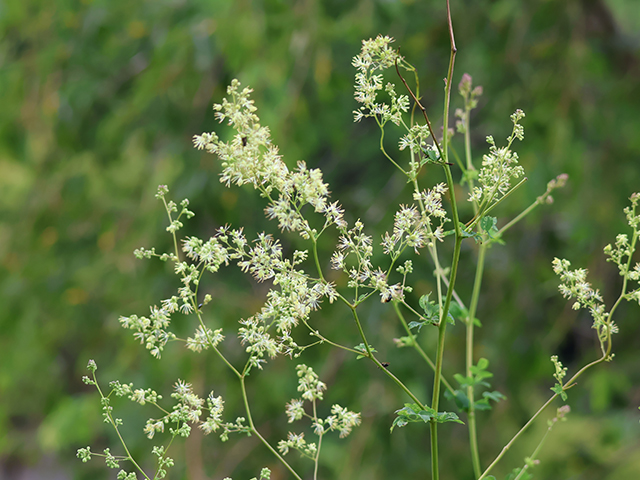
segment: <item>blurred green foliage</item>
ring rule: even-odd
[[[118,314],[146,313],[148,306],[171,294],[178,282],[162,263],[135,261],[131,251],[140,246],[168,249],[164,212],[153,196],[158,184],[168,184],[176,201],[187,196],[196,215],[185,231],[205,236],[224,223],[276,230],[261,217],[262,202],[253,191],[222,188],[215,158],[191,149],[192,134],[218,129],[210,105],[222,97],[227,83],[235,77],[254,88],[259,114],[291,166],[300,158],[322,169],[335,197],[377,236],[387,228],[391,212],[385,209],[407,197],[402,180],[380,154],[374,124],[352,124],[353,97],[351,57],[359,51],[361,40],[382,33],[394,36],[403,54],[419,69],[423,100],[437,124],[449,47],[442,1],[384,0],[263,0],[126,0],[24,0],[0,3],[0,299],[0,478],[17,478],[23,471],[45,472],[41,478],[112,478],[103,466],[81,464],[74,450],[88,444],[115,447],[112,434],[101,421],[97,398],[80,380],[89,357],[97,360],[101,382],[117,379],[168,394],[176,378],[187,379],[203,392],[212,389],[226,397],[230,418],[242,412],[228,374],[207,355],[195,356],[175,345],[157,362],[117,325]],[[509,233],[506,246],[492,248],[479,312],[478,355],[491,359],[495,385],[509,400],[480,418],[481,456],[489,461],[547,396],[552,382],[549,355],[556,352],[570,371],[595,355],[589,318],[570,309],[557,293],[549,261],[557,255],[589,269],[610,303],[620,287],[616,271],[605,263],[600,249],[624,228],[622,209],[629,194],[640,189],[640,13],[635,0],[452,0],[452,11],[458,49],[456,82],[467,71],[485,91],[472,122],[476,159],[485,151],[484,135],[502,138],[509,133],[508,115],[520,107],[527,113],[525,141],[517,148],[530,180],[498,215],[512,217],[545,190],[546,181],[563,172],[570,174],[570,186],[557,193],[555,206],[541,208]],[[620,316],[615,361],[582,380],[570,393],[570,420],[557,428],[543,450],[538,478],[640,479],[638,410],[640,389],[638,312],[630,307]],[[405,402],[371,366],[322,347],[306,358],[329,386],[331,400],[363,412],[364,422],[347,441],[327,441],[323,467],[327,478],[412,478],[425,475],[429,436],[417,426],[388,433],[393,412]],[[228,444],[195,435],[173,453],[185,467],[171,478],[221,478],[234,472],[237,479],[253,477],[266,464],[278,479],[286,476],[254,438],[232,439]],[[254,378],[255,418],[265,419],[261,429],[276,441],[287,433],[283,405],[296,393],[292,364],[277,361]],[[207,285],[215,300],[210,321],[229,325],[259,307],[264,289],[231,269]],[[374,307],[367,314],[368,327],[379,332],[379,348],[398,375],[409,378],[417,359],[395,350],[387,339],[400,334],[388,309]],[[443,477],[470,479],[465,427],[444,427]],[[123,403],[121,408],[133,449],[148,460],[149,444],[140,432],[147,412]],[[328,305],[318,316],[330,336],[359,343],[343,310]],[[503,461],[498,479],[530,454],[546,426],[543,421]],[[462,332],[453,328],[447,341],[450,354],[463,346]],[[470,296],[472,271],[461,277],[459,293]],[[452,354],[445,372],[450,376],[463,368]],[[474,257],[471,244],[462,255]],[[426,393],[415,376],[416,391]]]

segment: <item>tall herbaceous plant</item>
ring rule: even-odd
[[[340,202],[331,198],[321,172],[300,161],[293,170],[282,160],[266,126],[261,125],[249,88],[233,80],[222,103],[213,105],[218,120],[236,130],[231,140],[223,143],[215,132],[193,136],[195,147],[219,157],[222,167],[221,182],[228,188],[250,184],[264,198],[266,216],[277,223],[282,235],[299,234],[307,248],[286,253],[278,237],[264,232],[248,239],[241,226],[223,226],[209,239],[179,236],[182,223],[194,215],[186,199],[176,203],[169,199],[169,188],[161,184],[156,195],[166,210],[174,250],[164,253],[142,247],[134,253],[139,259],[156,259],[171,263],[181,285],[172,297],[160,300],[148,316],[122,316],[119,321],[159,360],[167,343],[181,341],[193,353],[211,349],[231,373],[243,402],[244,416],[233,419],[224,414],[224,399],[214,392],[196,392],[189,382],[177,379],[169,400],[154,391],[113,380],[106,389],[98,380],[96,362],[89,361],[85,382],[99,391],[104,419],[116,432],[121,444],[97,453],[83,447],[77,453],[84,463],[94,456],[102,456],[120,480],[165,478],[174,463],[170,450],[177,437],[188,437],[194,426],[225,441],[237,434],[254,435],[294,479],[318,478],[324,435],[346,437],[362,423],[361,415],[340,404],[324,405],[326,386],[311,367],[296,361],[303,350],[320,345],[346,351],[353,361],[363,358],[374,363],[388,379],[388,387],[400,389],[407,402],[397,407],[390,431],[417,422],[430,443],[430,455],[423,455],[425,478],[439,479],[438,432],[450,422],[463,423],[468,431],[470,475],[479,480],[493,478],[490,472],[524,431],[553,403],[557,410],[538,446],[507,478],[526,479],[537,462],[540,448],[558,420],[564,420],[570,408],[562,404],[579,377],[596,365],[613,360],[612,343],[618,330],[614,316],[622,301],[640,302],[640,264],[632,262],[640,230],[639,193],[632,194],[625,213],[629,229],[603,250],[608,260],[617,266],[623,284],[615,304],[606,306],[599,291],[590,286],[585,269],[572,269],[569,260],[555,258],[549,265],[559,277],[561,294],[572,301],[573,309],[587,309],[593,319],[593,330],[599,344],[591,362],[570,373],[554,355],[549,366],[554,379],[549,397],[494,458],[479,458],[476,415],[505,397],[490,387],[487,359],[474,357],[474,328],[481,324],[476,314],[480,296],[487,248],[501,241],[506,231],[539,205],[552,202],[551,192],[567,183],[564,173],[551,180],[535,202],[514,218],[499,222],[493,214],[526,179],[514,147],[524,139],[524,111],[511,113],[512,133],[503,141],[489,136],[481,162],[473,162],[470,138],[470,113],[477,105],[483,87],[473,85],[471,75],[463,74],[456,87],[463,103],[454,113],[457,134],[464,136],[464,154],[458,155],[449,147],[454,130],[433,124],[421,102],[417,71],[394,47],[388,35],[362,41],[362,50],[355,58],[355,121],[377,123],[381,153],[405,176],[414,201],[407,205],[388,205],[395,210],[393,223],[381,238],[373,238],[362,221],[347,222]],[[215,306],[210,295],[202,295],[208,276],[233,263],[256,280],[272,285],[261,308],[248,318],[238,318],[237,331],[224,331],[207,315]],[[256,427],[266,420],[254,418],[253,405],[260,400],[247,394],[249,378],[268,374],[263,365],[281,355],[297,363],[293,369],[299,386],[282,410],[292,429],[286,438],[271,438]],[[430,397],[414,392],[377,354],[362,307],[367,302],[389,303],[405,335],[393,340],[398,348],[414,349],[422,378],[430,382]],[[116,396],[157,407],[157,414],[146,422],[143,433],[157,444],[151,448],[157,460],[153,471],[146,471],[130,452],[112,403]],[[321,313],[325,302],[341,304],[352,315],[351,327],[362,342],[348,346],[325,336],[321,327],[332,321]],[[450,354],[464,357],[464,370],[447,379],[443,374],[447,327],[457,322],[465,327],[465,350]],[[443,124],[448,126],[457,49],[447,0],[450,58],[444,89]],[[226,357],[219,345],[230,335],[237,335],[245,351],[241,362]],[[385,129],[390,122],[402,129],[397,157],[386,151]],[[172,330],[172,318],[188,316],[196,325],[190,338],[178,338]],[[456,293],[456,280],[463,269],[475,276],[470,299]],[[294,450],[308,459],[308,466],[296,471],[286,458]],[[435,292],[419,291],[416,286],[427,276],[434,276]],[[319,240],[324,235],[338,239],[332,251],[320,251]],[[478,254],[461,260],[462,242],[473,244]],[[471,204],[469,217],[460,218],[459,204]],[[442,411],[442,397],[448,398],[457,411]],[[329,281],[328,268],[337,271],[345,281]],[[436,348],[427,348],[427,337],[437,337]],[[258,478],[270,479],[271,471],[263,467]],[[451,245],[446,256],[440,253],[445,242]]]

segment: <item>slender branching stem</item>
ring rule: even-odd
[[[141,467],[140,467],[131,454],[129,450],[111,413],[112,412],[106,412],[108,420],[116,432],[120,442],[127,455],[127,460],[131,461],[135,467],[145,478],[149,480],[149,478]],[[94,383],[98,391],[101,398],[106,398],[103,393],[99,385],[94,371],[92,374]]]
[[[319,434],[319,438],[316,453],[314,460],[314,480],[317,480],[318,469],[319,465],[319,459],[322,446],[323,433],[322,430]],[[312,402],[313,414],[313,418],[314,424],[318,422],[317,412],[316,399],[314,398]]]
[[[312,248],[313,256],[316,268],[317,269],[320,280],[325,281],[319,259],[318,253],[317,242],[317,238],[312,237],[313,241],[313,246]]]
[[[456,236],[452,265],[451,270],[450,285],[447,292],[438,329],[438,341],[435,372],[433,385],[432,408],[438,411],[444,352],[445,335],[448,315],[452,297],[453,288],[455,284],[462,240],[462,236]],[[439,480],[438,460],[437,423],[435,419],[432,419],[430,424],[431,438],[432,470],[432,480]]]
[[[381,131],[380,138],[380,149],[386,158],[405,175],[407,175],[407,173],[386,151],[384,147],[384,135],[385,133],[384,128],[384,124],[382,123],[376,118],[378,124]]]
[[[171,231],[174,245],[174,251],[176,256],[176,260],[179,261],[179,250],[177,241],[177,237],[175,231]],[[171,211],[166,201],[164,196],[161,197],[161,198],[168,216],[170,226],[173,222],[173,220],[171,215]]]
[[[529,459],[525,465],[518,474],[513,480],[520,480],[525,474],[525,473],[529,467],[529,463],[534,461],[538,455],[542,447],[554,426],[557,424],[558,416],[552,420],[540,441],[536,447],[533,452],[529,457]]]
[[[501,235],[517,223],[526,216],[538,206],[542,203],[541,199],[544,197],[540,197],[519,214],[501,228],[499,229],[497,237]]]
[[[500,453],[478,479],[481,480],[487,476],[491,470],[499,461],[509,449],[512,445],[524,432],[552,402],[559,394],[555,393],[549,399],[514,436],[505,446]],[[604,351],[602,356],[584,366],[569,379],[563,386],[563,392],[575,386],[577,380],[584,372],[597,365],[610,359],[612,346],[611,341],[611,328],[608,328],[606,347],[603,347]],[[620,296],[612,308],[607,322],[610,324],[612,315],[615,309],[626,294],[626,277]],[[631,252],[634,252],[635,242],[637,239],[637,232],[634,232],[634,238],[632,244]],[[631,258],[629,258],[628,265],[631,263]]]
[[[471,378],[472,374],[471,369],[473,365],[474,325],[482,281],[487,247],[487,243],[483,242],[479,248],[477,264],[473,288],[466,325],[466,353],[465,357],[466,369],[466,376]],[[473,469],[476,477],[480,476],[481,472],[481,467],[478,449],[476,425],[475,404],[475,394],[473,385],[467,386],[467,397],[469,402],[468,419],[469,438]]]
[[[414,338],[412,342],[412,345],[414,348],[430,367],[435,371],[436,365],[431,359],[425,352],[416,339]],[[398,302],[393,302],[394,309],[408,336],[412,338],[414,335],[409,328],[407,323],[400,309]],[[454,390],[448,381],[442,376],[442,382],[450,393],[453,395],[454,394]]]
[[[303,480],[280,454],[277,450],[273,448],[270,444],[259,432],[255,426],[252,417],[249,405],[245,382],[245,375],[240,380],[242,397],[251,431],[278,459],[297,480]]]
[[[310,330],[310,335],[314,336],[320,339],[320,343],[326,343],[340,349],[353,353],[357,355],[361,355],[361,352],[352,348],[339,344],[330,340],[319,332],[318,330],[311,327],[307,321],[303,319],[302,321],[305,326]]]
[[[445,101],[443,127],[443,146],[441,154],[451,201],[452,216],[455,232],[455,242],[448,289],[440,320],[436,361],[436,367],[433,385],[432,407],[437,413],[439,404],[440,390],[444,352],[445,335],[448,315],[456,280],[462,240],[461,227],[458,215],[454,186],[451,170],[448,164],[448,121],[451,87],[455,58],[457,50],[454,37],[449,1],[447,0],[447,16],[450,36],[451,52],[445,90]],[[430,423],[431,443],[431,460],[432,480],[439,480],[437,421],[433,418]],[[425,117],[427,113],[423,110]]]
[[[425,409],[424,403],[419,400],[411,390],[382,364],[374,355],[364,333],[360,320],[354,307],[352,307],[351,310],[359,332],[366,350],[366,356],[378,366],[388,377],[392,379],[397,386],[401,389],[417,404],[423,409]],[[362,355],[364,352],[357,352]]]
[[[502,458],[515,442],[544,411],[555,399],[559,395],[555,392],[539,409],[529,420],[512,438],[505,446],[500,453],[478,479],[478,480],[482,480],[489,474],[492,469]],[[605,361],[608,357],[608,353],[600,358],[584,366],[564,385],[563,390],[567,390],[575,385],[575,381],[587,370],[596,365]],[[610,345],[608,351],[610,353]]]
[[[483,473],[479,476],[477,480],[482,480],[489,474],[492,469],[506,453],[510,449],[513,444],[524,432],[542,413],[553,401],[559,394],[554,394],[540,408],[518,432],[514,436],[505,446],[500,453]]]
[[[467,229],[471,230],[475,227],[481,218],[485,216],[497,206],[501,203],[517,189],[525,183],[529,178],[525,177],[499,199],[492,204],[485,208],[485,204],[488,205],[488,202],[483,202],[480,207],[478,213],[465,225]]]
[[[398,75],[401,80],[415,103],[421,111],[425,120],[431,136],[438,151],[441,159],[445,159],[441,145],[437,142],[435,134],[427,113],[426,108],[422,105],[417,97],[413,92],[404,78],[401,74],[399,70],[397,60],[395,66]]]

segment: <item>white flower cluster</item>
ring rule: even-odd
[[[314,372],[312,368],[300,363],[296,368],[299,379],[299,384],[297,390],[302,393],[302,398],[308,401],[312,401],[316,399],[321,400],[323,399],[323,393],[326,389],[326,384],[320,381],[318,375]]]
[[[319,378],[312,368],[300,363],[296,368],[299,379],[298,391],[302,393],[302,399],[293,399],[284,407],[290,424],[307,416],[312,422],[314,433],[321,437],[326,431],[338,431],[341,439],[350,434],[353,428],[361,423],[361,417],[359,413],[355,413],[335,403],[331,409],[331,415],[324,419],[316,417],[315,400],[322,400],[326,386]],[[289,432],[287,440],[281,440],[278,445],[278,449],[283,455],[288,453],[291,449],[297,450],[303,455],[315,460],[317,455],[317,443],[308,443],[304,438],[304,433],[297,434]],[[313,403],[313,415],[307,414],[304,409],[305,400]]]
[[[166,330],[170,323],[170,317],[168,311],[155,307],[150,307],[151,313],[150,317],[133,315],[128,317],[122,316],[118,319],[122,327],[135,330],[134,337],[144,344],[146,349],[150,350],[152,355],[159,358],[164,347],[168,341],[176,338],[175,334]]]
[[[298,267],[308,256],[307,251],[295,251],[292,259],[284,259],[280,244],[267,234],[260,234],[251,248],[241,229],[232,229],[226,226],[221,228],[206,242],[196,237],[188,237],[182,240],[182,250],[187,258],[181,262],[175,254],[157,255],[154,250],[137,250],[137,257],[144,258],[155,256],[174,262],[174,271],[181,279],[182,285],[178,290],[178,294],[161,301],[161,308],[152,307],[150,318],[134,316],[119,318],[123,327],[136,330],[134,336],[144,343],[154,356],[159,357],[167,342],[176,338],[168,329],[174,312],[202,314],[200,308],[213,300],[208,293],[199,305],[197,292],[204,271],[217,272],[221,266],[235,261],[242,270],[251,274],[259,282],[271,280],[275,287],[269,291],[265,305],[258,314],[240,321],[239,336],[250,356],[250,365],[260,367],[267,355],[272,358],[279,354],[292,355],[299,348],[290,335],[292,329],[301,321],[307,321],[311,311],[317,310],[324,296],[332,302],[339,297],[334,285],[322,279],[313,279]],[[326,203],[327,192],[319,171],[308,169],[300,162],[298,170],[290,174],[285,184],[292,183],[292,196],[280,196],[267,210],[268,215],[278,217],[283,228],[290,228],[317,235],[300,215],[301,205],[309,204],[326,215],[325,227],[335,223],[340,230],[346,226],[341,209],[336,203]],[[192,337],[186,340],[186,348],[199,352],[210,347],[215,348],[224,338],[221,329],[212,330],[200,324]],[[178,207],[172,202],[165,203],[169,217]],[[157,194],[164,202],[168,189],[161,185]],[[240,123],[236,113],[230,112],[229,117]],[[183,212],[189,214],[186,202],[182,202]],[[268,196],[270,191],[262,185],[264,194]],[[247,108],[247,101],[241,100],[240,104]],[[228,110],[233,110],[232,104],[226,103]],[[301,218],[305,224],[296,223]],[[279,338],[272,336],[277,332]]]
[[[300,211],[308,203],[316,212],[325,215],[325,228],[330,225],[347,226],[342,217],[344,210],[336,203],[328,203],[329,192],[319,169],[308,169],[305,163],[300,160],[295,171],[291,172],[278,153],[278,147],[272,144],[268,128],[260,125],[253,100],[248,97],[253,90],[246,87],[240,91],[240,82],[234,79],[226,91],[231,100],[224,99],[222,103],[214,105],[216,116],[221,122],[225,120],[238,131],[230,142],[222,142],[215,133],[205,133],[193,137],[195,147],[216,154],[221,160],[223,169],[220,180],[228,186],[232,183],[238,185],[251,184],[269,200],[269,205],[265,210],[267,217],[277,220],[281,229],[298,232],[305,238],[309,238],[314,232]]]
[[[554,258],[553,263],[554,272],[560,276],[561,283],[558,288],[565,298],[576,298],[573,309],[588,308],[594,320],[593,326],[597,331],[603,352],[605,352],[605,342],[609,341],[611,334],[618,332],[618,328],[611,319],[611,315],[622,299],[640,302],[640,286],[633,290],[628,287],[629,281],[640,282],[640,262],[631,268],[632,259],[636,251],[637,242],[640,237],[640,215],[636,214],[636,209],[640,200],[640,193],[634,193],[630,198],[631,206],[624,209],[628,224],[633,230],[631,240],[627,234],[619,234],[616,238],[615,246],[607,245],[604,249],[604,253],[608,256],[607,260],[616,264],[623,279],[623,289],[620,297],[610,312],[606,312],[603,300],[598,290],[594,290],[590,283],[586,281],[587,273],[586,269],[569,270],[570,264],[569,260]]]
[[[630,198],[631,202],[631,206],[624,209],[628,224],[633,231],[631,240],[626,234],[620,234],[616,237],[615,248],[609,244],[605,247],[604,252],[609,258],[606,260],[617,264],[621,276],[627,281],[640,282],[640,263],[636,263],[632,270],[631,265],[632,258],[636,249],[637,242],[640,235],[640,214],[636,214],[636,210],[637,206],[640,201],[640,193],[634,193]],[[629,291],[625,293],[625,299],[636,301],[640,304],[640,286],[634,290]]]
[[[174,260],[174,272],[181,277],[182,286],[178,290],[178,295],[162,300],[160,309],[156,306],[151,307],[151,317],[121,316],[119,320],[124,328],[136,330],[134,337],[140,340],[153,355],[159,358],[167,342],[176,338],[174,334],[168,331],[172,314],[178,312],[189,315],[195,311],[197,303],[195,290],[199,284],[203,269],[212,272],[216,272],[222,264],[228,264],[231,258],[225,247],[221,245],[214,236],[206,242],[194,237],[189,237],[183,240],[182,250],[192,262],[180,261],[174,256],[165,254],[159,257],[165,260]],[[200,325],[193,338],[187,339],[187,347],[194,351],[200,351],[211,346],[216,346],[223,338],[220,328],[214,332],[209,329],[203,329]],[[138,250],[138,256],[149,257],[157,254],[152,250],[146,251]],[[211,298],[208,294],[204,299],[203,304],[208,304]]]
[[[588,308],[594,320],[593,327],[597,332],[599,338],[602,344],[610,334],[619,332],[617,326],[609,319],[610,315],[606,310],[602,297],[597,289],[593,289],[592,285],[586,281],[587,275],[587,269],[582,269],[570,270],[570,262],[565,259],[554,258],[552,263],[554,272],[559,276],[562,283],[559,286],[560,293],[566,298],[575,298],[576,300],[572,308],[576,310],[583,308]]]
[[[165,425],[174,424],[178,427],[170,430],[173,435],[189,436],[191,429],[190,424],[196,424],[207,435],[222,428],[221,439],[226,440],[230,432],[248,432],[248,427],[243,424],[245,419],[240,417],[233,423],[222,421],[222,415],[224,408],[224,401],[221,396],[214,396],[212,391],[206,400],[194,393],[191,384],[179,380],[176,383],[171,397],[177,400],[171,411],[160,418],[147,420],[144,431],[148,438],[152,439],[156,433],[162,433],[165,429]],[[155,401],[161,397],[150,390],[145,391],[135,390],[129,398],[142,404],[146,402],[152,403],[160,408]],[[203,411],[208,411],[206,419],[202,420]]]
[[[404,150],[408,148],[419,151],[429,147],[426,142],[430,135],[429,129],[427,125],[415,124],[409,129],[408,133],[402,136],[399,142],[399,150]]]
[[[386,232],[382,239],[383,250],[394,262],[406,248],[413,248],[417,254],[419,249],[432,244],[434,239],[442,239],[444,235],[442,225],[447,219],[441,203],[441,195],[446,192],[445,184],[438,184],[432,190],[418,194],[414,197],[425,205],[420,210],[415,206],[400,206],[400,210],[395,214],[393,233]],[[363,287],[379,293],[383,304],[392,300],[403,300],[406,287],[399,283],[392,285],[388,284],[388,274],[379,267],[374,267],[372,262],[373,250],[372,237],[364,233],[364,225],[359,219],[350,230],[343,229],[337,247],[332,256],[331,265],[333,269],[344,271],[349,277],[347,287],[357,289]],[[431,227],[431,217],[440,218],[441,224],[434,231]]]
[[[313,460],[315,460],[317,453],[317,447],[316,443],[307,443],[304,437],[304,433],[297,434],[290,432],[288,434],[287,440],[281,440],[278,444],[278,449],[284,456],[292,449],[299,451],[303,455]]]
[[[555,368],[555,372],[553,376],[558,382],[561,386],[563,384],[563,380],[567,373],[567,367],[564,367],[562,363],[558,359],[558,355],[551,356],[551,360]]]
[[[408,206],[400,205],[400,209],[395,213],[394,218],[393,233],[391,236],[388,231],[384,233],[382,244],[385,254],[389,254],[393,257],[397,257],[405,247],[412,247],[417,254],[419,249],[425,246],[428,240],[429,235],[426,227],[428,220],[420,214],[418,208],[414,205]]]
[[[249,272],[257,281],[272,281],[275,287],[267,293],[267,299],[260,312],[246,319],[241,320],[238,335],[250,356],[251,365],[260,368],[266,356],[272,358],[279,354],[292,354],[298,347],[290,335],[292,329],[302,321],[306,321],[312,311],[317,310],[324,296],[332,303],[338,295],[334,285],[321,279],[314,279],[299,269],[299,265],[307,258],[307,251],[294,251],[292,260],[284,258],[281,245],[269,235],[261,233],[251,248],[241,230],[233,230],[226,226],[219,229],[213,239],[226,251],[221,257],[237,261],[238,266],[245,272]],[[217,330],[206,335],[202,332],[192,341],[196,345],[199,337],[201,344],[205,339],[207,343],[218,342],[222,339],[221,331]],[[280,335],[277,339],[272,334],[276,332]],[[272,332],[271,325],[275,325],[275,332]]]
[[[371,278],[373,269],[371,258],[373,254],[372,237],[363,232],[364,224],[358,219],[352,229],[344,230],[338,241],[337,248],[332,255],[331,264],[333,269],[346,271],[350,279],[347,285],[351,288],[356,288],[359,286],[366,285]],[[356,266],[347,266],[347,260],[349,256],[355,257]]]
[[[522,177],[525,171],[518,163],[518,155],[510,149],[514,139],[524,140],[524,128],[518,123],[525,115],[523,111],[519,109],[510,117],[514,125],[511,135],[507,138],[508,144],[504,147],[497,147],[492,136],[487,137],[490,152],[484,156],[478,179],[480,186],[473,189],[469,196],[469,201],[474,201],[489,206],[497,201],[507,193],[511,187],[511,180]]]
[[[395,86],[388,82],[384,88],[390,99],[390,104],[378,101],[378,92],[383,89],[383,76],[381,72],[394,65],[401,58],[398,54],[390,45],[393,41],[392,37],[378,35],[375,39],[364,40],[360,54],[354,57],[352,64],[358,70],[355,77],[355,100],[363,104],[358,110],[354,111],[354,120],[357,122],[366,117],[374,117],[383,126],[388,120],[399,126],[402,113],[407,112],[409,107],[409,99],[407,95],[398,95],[395,91]]]
[[[197,352],[208,349],[210,346],[215,347],[224,340],[224,336],[222,333],[222,329],[217,329],[214,331],[206,327],[199,325],[193,337],[187,338],[186,347],[192,351]]]

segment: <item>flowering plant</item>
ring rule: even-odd
[[[414,203],[397,206],[390,229],[379,240],[372,237],[361,220],[349,223],[339,202],[331,200],[321,172],[300,161],[293,170],[283,160],[266,127],[261,125],[250,89],[233,80],[222,103],[214,105],[217,119],[235,129],[230,140],[224,141],[214,132],[194,136],[194,147],[217,155],[222,165],[221,182],[228,187],[250,185],[265,199],[265,217],[276,221],[280,232],[298,235],[308,247],[290,252],[279,239],[265,232],[249,239],[242,228],[221,227],[207,240],[196,237],[178,237],[184,220],[194,216],[186,199],[178,204],[168,198],[169,188],[160,185],[156,197],[163,202],[169,221],[167,230],[173,239],[173,252],[162,253],[143,248],[136,250],[136,257],[170,262],[181,283],[175,294],[152,307],[150,316],[122,316],[119,321],[158,359],[169,341],[182,341],[193,353],[211,349],[237,380],[246,415],[230,421],[224,419],[224,398],[211,392],[203,397],[186,381],[176,380],[172,407],[163,406],[160,394],[116,381],[110,383],[111,393],[104,393],[98,381],[95,362],[89,361],[90,375],[83,380],[100,392],[104,419],[118,434],[124,454],[116,457],[108,449],[99,455],[84,447],[77,454],[85,462],[95,455],[103,456],[108,466],[117,469],[124,460],[133,467],[118,472],[117,479],[164,478],[175,461],[167,455],[174,438],[189,436],[194,425],[207,434],[216,432],[224,442],[234,433],[254,434],[296,480],[306,476],[287,462],[286,455],[294,449],[311,462],[314,480],[318,477],[323,437],[333,431],[346,438],[362,421],[361,414],[335,403],[326,414],[319,413],[327,386],[305,363],[296,366],[300,396],[283,407],[289,423],[309,419],[314,442],[306,439],[304,433],[293,433],[275,442],[258,430],[246,385],[249,374],[263,370],[268,361],[282,355],[294,359],[315,345],[326,344],[374,363],[409,400],[396,411],[391,430],[415,423],[429,425],[431,478],[439,479],[438,430],[443,423],[464,423],[468,430],[473,478],[485,480],[506,451],[558,396],[564,401],[577,378],[593,366],[612,359],[612,337],[619,330],[612,318],[621,301],[640,301],[640,264],[631,267],[640,229],[640,216],[636,211],[640,196],[634,193],[626,213],[632,235],[618,235],[615,245],[604,248],[609,260],[617,265],[624,282],[619,298],[608,312],[600,293],[587,282],[585,269],[570,270],[570,261],[555,259],[551,266],[560,279],[561,295],[575,299],[574,308],[587,308],[592,316],[602,355],[565,380],[568,373],[556,355],[552,357],[555,382],[550,397],[487,467],[483,467],[478,450],[477,413],[506,398],[491,388],[487,359],[474,357],[474,332],[487,248],[502,241],[506,231],[539,205],[552,202],[551,192],[567,183],[567,175],[559,174],[527,209],[502,225],[490,213],[526,181],[513,142],[524,140],[523,111],[517,110],[510,117],[513,127],[503,147],[487,136],[488,150],[477,168],[471,155],[470,115],[483,92],[466,73],[457,87],[465,105],[455,112],[457,132],[464,135],[464,161],[452,153],[450,141],[455,132],[448,127],[456,48],[450,16],[451,58],[445,85],[442,133],[437,136],[426,110],[421,104],[416,70],[392,46],[393,39],[384,35],[363,42],[361,53],[355,57],[355,121],[375,121],[379,128],[381,152],[407,179]],[[218,325],[212,325],[207,313],[213,297],[201,293],[206,277],[233,263],[257,281],[271,283],[260,311],[238,321],[237,334],[246,356],[243,362],[232,361],[220,347],[226,336]],[[432,372],[430,400],[415,391],[377,356],[360,313],[362,305],[375,299],[391,305],[406,335],[393,341],[398,348],[411,347]],[[110,400],[112,395],[159,408],[161,415],[148,420],[143,432],[152,440],[168,433],[169,441],[152,449],[158,460],[154,474],[147,474],[128,449]],[[361,343],[353,347],[328,338],[314,322],[324,302],[341,304],[349,311]],[[464,371],[446,379],[443,369],[447,326],[458,321],[465,329]],[[466,303],[456,290],[463,241],[478,245],[473,293]],[[435,292],[421,292],[413,276],[426,270],[413,264],[423,250],[434,267]],[[539,446],[509,478],[527,478],[548,432],[568,413],[568,406],[560,407]],[[405,130],[397,142],[403,158],[395,158],[385,149],[385,127],[389,121]],[[178,315],[194,316],[197,324],[191,337],[182,340],[172,330],[172,319]],[[462,221],[456,192],[458,183],[467,189],[466,202],[473,214]],[[321,251],[319,240],[334,231],[338,241],[330,254]],[[437,332],[436,348],[429,352],[423,341],[427,331]],[[444,411],[439,407],[443,395],[452,401],[458,411]],[[451,262],[444,261],[440,245],[452,242]],[[301,344],[299,328],[316,339],[310,344]],[[411,88],[401,72],[414,74],[415,85]],[[426,170],[430,179],[442,175],[429,186],[423,186]],[[262,468],[260,479],[270,479],[270,469]],[[401,85],[385,80],[389,72]],[[460,178],[453,179],[456,165]]]

